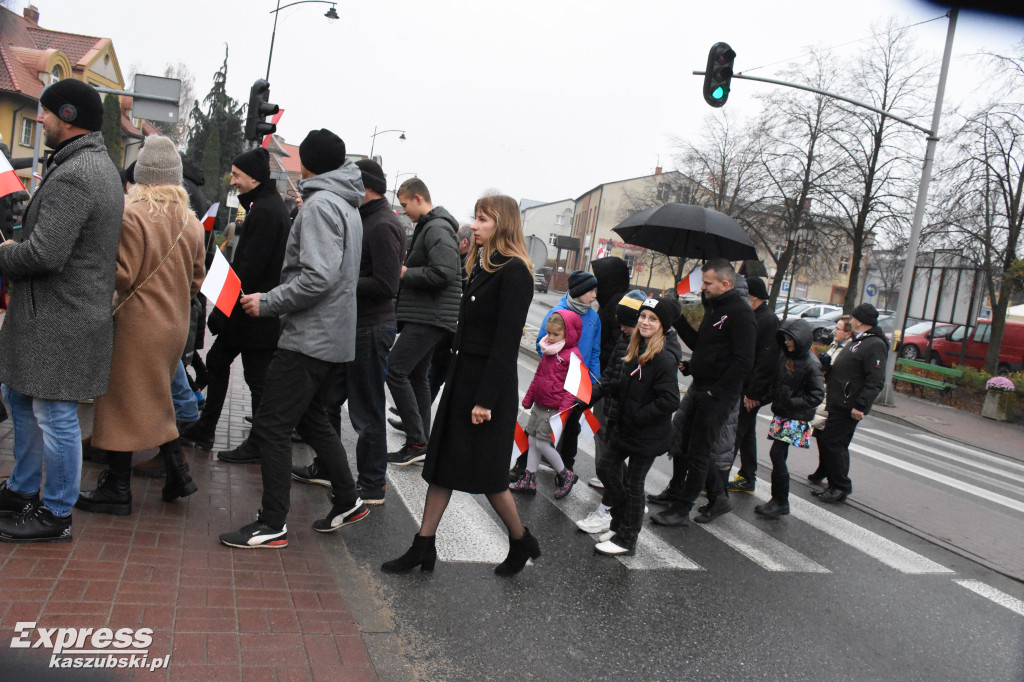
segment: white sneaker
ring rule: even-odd
[[[610,529],[611,517],[610,511],[599,508],[592,512],[585,518],[576,522],[577,527],[582,531],[589,534],[597,534],[604,533]]]
[[[587,482],[590,487],[597,489],[604,489],[605,487],[604,485],[598,477],[594,477],[590,479]]]
[[[615,531],[608,530],[600,535],[598,539],[600,543],[604,543],[609,541],[616,535]]]
[[[598,553],[610,556],[629,555],[633,555],[634,551],[620,546],[610,541],[595,544],[595,549]]]

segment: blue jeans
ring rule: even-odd
[[[15,437],[14,448],[15,464],[7,485],[14,491],[26,495],[33,495],[39,492],[42,481],[42,471],[45,463],[46,476],[42,499],[44,506],[57,517],[64,517],[70,514],[73,506],[79,497],[82,459],[81,433],[77,413],[77,403],[72,401],[57,401],[33,398],[3,384],[2,393],[9,404]]]
[[[390,350],[395,341],[396,329],[395,324],[382,324],[356,328],[356,355],[353,361],[345,364],[328,398],[327,411],[332,427],[340,434],[340,408],[348,400],[350,421],[358,436],[356,447],[357,485],[366,490],[382,487],[385,483],[387,462],[385,382],[388,370]]]
[[[179,361],[177,369],[171,383],[171,390],[176,420],[183,422],[192,422],[199,420],[198,403],[195,394],[191,389],[183,362]]]

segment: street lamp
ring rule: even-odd
[[[371,137],[371,148],[369,157],[371,160],[374,158],[373,154],[376,136],[386,133],[393,132],[397,132],[401,133],[399,139],[402,140],[406,140],[405,131],[398,129],[393,129],[383,130],[378,132],[376,126],[375,126],[373,135]]]
[[[801,242],[809,243],[813,235],[813,229],[809,227],[797,228],[795,235],[794,250],[792,264],[791,275],[787,294],[785,307],[783,313],[783,321],[787,320],[792,294],[794,289],[798,263],[800,255],[800,248]]]
[[[276,35],[276,28],[278,13],[282,10],[300,4],[314,3],[327,4],[331,5],[330,9],[323,15],[327,18],[330,24],[340,18],[336,11],[336,2],[329,0],[300,0],[288,4],[282,7],[279,0],[277,0],[277,4],[276,9],[269,12],[274,15],[274,23],[268,58],[268,62],[266,80],[269,81],[274,42]]]

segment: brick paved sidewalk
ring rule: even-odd
[[[376,680],[364,643],[326,558],[325,550],[344,541],[343,532],[324,536],[311,530],[311,523],[329,508],[326,489],[316,486],[294,486],[288,523],[289,545],[285,550],[246,550],[225,548],[218,541],[219,534],[252,522],[259,507],[261,488],[259,465],[230,465],[215,460],[211,454],[184,448],[199,492],[183,500],[166,504],[160,497],[163,480],[132,478],[133,514],[123,517],[74,511],[72,544],[0,544],[0,648],[6,661],[17,655],[49,665],[51,652],[43,648],[13,651],[6,642],[17,636],[16,623],[35,621],[38,628],[152,628],[148,662],[169,655],[169,668],[155,671],[107,670],[105,679],[182,680]],[[248,399],[240,364],[232,370],[233,380],[216,447],[235,447],[249,429],[241,417]],[[13,465],[13,431],[9,421],[0,424],[0,477],[8,476]],[[85,462],[82,489],[93,489],[101,466]],[[58,680],[63,677],[47,669],[40,678]],[[156,450],[134,456],[137,463]]]

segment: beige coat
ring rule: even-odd
[[[121,306],[114,315],[114,340],[108,393],[95,400],[92,445],[102,449],[125,452],[146,449],[173,440],[177,435],[170,385],[185,345],[189,328],[190,298],[197,293],[205,274],[203,228],[187,206],[170,208],[162,216],[151,216],[146,201],[125,205],[116,270],[116,289]]]

